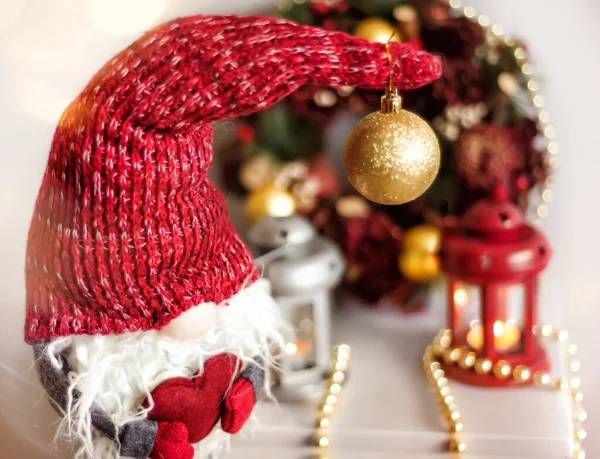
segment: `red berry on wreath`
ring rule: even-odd
[[[247,124],[244,124],[238,128],[236,135],[238,141],[244,144],[250,143],[255,139],[256,133],[253,127]]]

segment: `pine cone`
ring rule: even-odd
[[[499,184],[505,185],[513,174],[516,168],[518,156],[510,137],[506,130],[493,125],[482,124],[470,130],[463,132],[459,138],[454,153],[454,159],[458,173],[467,183],[472,188],[480,188],[490,191]]]
[[[484,40],[484,32],[481,26],[467,18],[463,17],[455,18],[440,14],[425,15],[426,26],[423,30],[423,34],[422,38],[426,49],[442,54],[448,59],[461,58],[472,58],[476,48],[482,44]]]
[[[444,66],[442,77],[432,84],[432,93],[434,98],[449,105],[478,103],[482,101],[484,97],[484,79],[480,68],[467,59],[460,58],[447,61]]]

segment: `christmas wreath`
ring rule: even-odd
[[[540,83],[533,78],[526,46],[520,41],[504,34],[502,28],[469,7],[462,7],[457,1],[427,0],[297,0],[278,4],[279,15],[297,22],[345,32],[373,41],[397,40],[444,56],[443,76],[432,85],[403,94],[403,106],[427,120],[438,136],[442,152],[440,173],[429,190],[417,200],[401,206],[378,206],[352,194],[350,185],[326,152],[328,135],[342,112],[360,117],[378,109],[380,93],[351,87],[331,88],[305,86],[272,108],[245,119],[238,125],[235,144],[223,153],[225,187],[246,197],[246,213],[250,223],[268,215],[288,215],[296,212],[308,216],[320,230],[339,243],[348,261],[346,286],[372,305],[383,300],[405,306],[420,284],[433,280],[439,272],[440,228],[467,209],[470,205],[501,187],[510,199],[526,211],[534,210],[538,217],[545,218],[551,196],[549,171],[554,165],[558,147],[539,91]],[[530,202],[534,194],[539,202],[534,207]]]

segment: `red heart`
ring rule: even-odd
[[[225,394],[240,371],[241,363],[237,357],[231,354],[225,353],[213,357],[206,361],[203,373],[193,379],[183,378],[173,378],[165,381],[155,388],[151,394],[155,405],[149,414],[149,419],[161,422],[180,422],[186,425],[189,433],[189,443],[195,443],[206,437],[211,431],[219,419]]]

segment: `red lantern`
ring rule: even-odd
[[[459,221],[457,226],[445,232],[442,247],[442,268],[446,275],[448,286],[448,324],[450,344],[446,350],[444,369],[449,378],[477,386],[501,387],[531,383],[533,374],[550,369],[546,353],[534,334],[534,327],[537,323],[537,299],[538,275],[548,264],[552,252],[544,235],[526,223],[522,212],[514,205],[499,196],[494,199],[482,200],[470,208]]]

